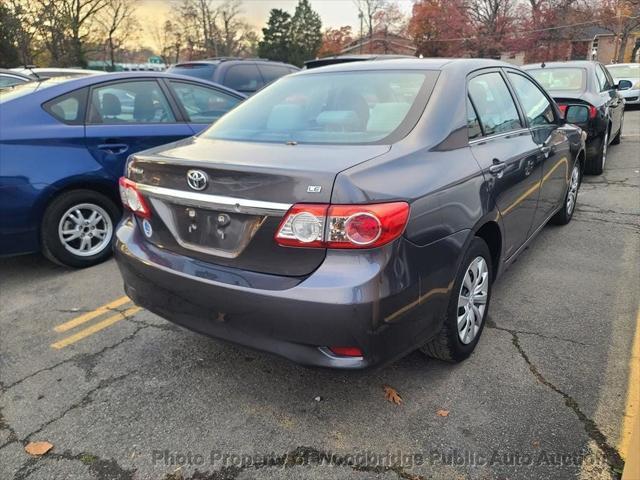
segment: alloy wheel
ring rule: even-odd
[[[605,135],[603,139],[602,156],[602,168],[604,171],[604,168],[606,161],[608,147],[609,129],[607,129],[605,133]]]
[[[486,261],[483,257],[477,256],[470,264],[466,270],[459,294],[457,323],[459,340],[464,344],[469,344],[474,340],[480,330],[483,321],[488,299],[489,291],[489,270]]]
[[[570,181],[569,188],[567,196],[566,205],[567,214],[571,215],[575,207],[578,191],[579,185],[580,173],[578,165],[575,165],[573,169]]]
[[[75,255],[83,257],[87,257],[98,254],[110,244],[113,231],[113,226],[111,218],[103,208],[97,205],[89,203],[82,203],[69,208],[62,216],[58,228],[59,239],[66,250]]]

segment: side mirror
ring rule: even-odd
[[[565,115],[565,119],[567,123],[579,124],[581,123],[583,124],[588,122],[589,114],[589,109],[587,106],[577,105],[571,105],[566,108]]]
[[[628,80],[620,80],[616,87],[619,90],[627,90],[632,88],[632,82]]]

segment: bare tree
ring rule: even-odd
[[[514,5],[513,0],[470,0],[468,10],[471,19],[475,26],[478,36],[477,55],[481,57],[492,57],[499,56],[502,49],[502,42],[509,30],[513,17],[513,9]]]
[[[106,45],[112,70],[115,69],[115,59],[116,53],[123,45],[128,40],[133,36],[135,30],[139,25],[135,16],[136,0],[109,0],[106,6],[101,12],[98,21],[102,28],[102,33],[106,38]]]
[[[156,47],[163,62],[167,65],[179,61],[179,56],[181,44],[181,35],[179,29],[168,19],[164,24],[155,26],[151,33]]]
[[[353,1],[357,8],[368,31],[368,36],[371,40],[374,30],[376,17],[378,13],[383,11],[387,5],[387,0],[353,0]]]

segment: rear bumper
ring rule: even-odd
[[[426,247],[415,247],[403,238],[383,248],[367,251],[329,251],[323,264],[312,274],[303,278],[261,274],[214,265],[160,249],[145,240],[134,222],[125,217],[116,231],[115,255],[124,280],[126,292],[136,304],[173,322],[200,333],[279,355],[302,364],[335,368],[358,369],[388,362],[404,355],[431,338],[438,329],[446,307],[453,272],[437,266],[455,265],[447,261],[459,253],[462,237],[451,237]],[[338,357],[327,352],[325,346],[357,346],[364,352],[360,358]],[[426,254],[436,268],[428,277],[411,265],[420,265]],[[420,284],[434,287],[421,297]]]

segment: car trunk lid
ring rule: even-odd
[[[317,268],[324,258],[325,250],[316,248],[290,248],[279,246],[274,242],[274,236],[283,217],[294,203],[329,203],[335,177],[341,171],[387,152],[390,147],[386,145],[357,145],[339,146],[317,145],[292,145],[214,140],[196,137],[191,139],[137,154],[129,164],[128,175],[135,183],[153,211],[147,224],[141,226],[148,240],[161,247],[209,262],[259,272],[295,276],[307,275]]]

